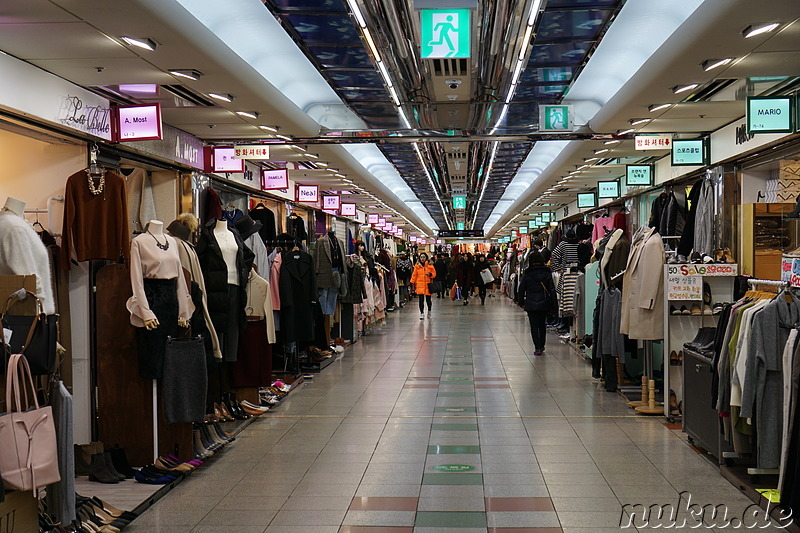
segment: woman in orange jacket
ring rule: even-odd
[[[429,263],[427,254],[423,252],[419,256],[418,262],[414,267],[413,273],[411,279],[411,285],[414,291],[419,296],[420,320],[424,319],[424,307],[425,301],[427,301],[428,311],[428,318],[431,318],[432,299],[431,298],[430,284],[436,276],[436,271],[433,265]]]

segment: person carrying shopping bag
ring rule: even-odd
[[[544,353],[546,337],[546,321],[548,313],[554,313],[557,308],[557,301],[555,287],[550,269],[545,266],[541,252],[535,251],[529,255],[529,266],[525,271],[518,291],[518,305],[524,308],[528,315],[530,324],[532,338],[535,349],[534,355],[539,356]]]
[[[411,279],[412,290],[419,296],[420,320],[424,320],[425,316],[424,310],[425,302],[427,300],[428,312],[428,318],[431,318],[432,301],[431,296],[432,295],[430,286],[436,276],[436,271],[433,265],[428,262],[428,256],[425,252],[419,254],[419,262],[415,264]]]

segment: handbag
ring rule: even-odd
[[[32,375],[39,375],[48,374],[53,372],[56,360],[57,327],[59,316],[55,314],[49,316],[44,313],[40,299],[33,293],[26,291],[27,295],[31,296],[36,300],[38,313],[34,316],[12,315],[8,314],[9,309],[15,301],[20,301],[12,295],[8,299],[4,310],[0,317],[0,322],[3,328],[11,330],[12,334],[10,343],[6,344],[4,335],[0,335],[0,344],[3,348],[4,360],[12,354],[21,354],[27,359]]]
[[[488,269],[484,269],[480,272],[481,278],[484,284],[489,284],[493,282],[495,278],[491,272],[490,269],[486,268]]]
[[[458,287],[457,283],[454,283],[450,290],[449,295],[451,299],[451,300],[455,301],[457,299],[458,295]]]
[[[8,411],[0,417],[0,441],[3,445],[0,449],[0,474],[7,488],[23,491],[33,491],[61,480],[58,468],[56,433],[51,406],[40,408],[27,360],[20,354],[14,354],[10,356],[6,376],[6,404]],[[33,409],[29,401],[29,396],[33,396]]]
[[[429,284],[429,291],[433,294],[437,294],[441,292],[442,292],[442,282],[438,281],[434,281]]]

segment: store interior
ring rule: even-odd
[[[0,7],[0,255],[0,405],[0,532],[218,531],[227,520],[231,532],[295,530],[352,533],[459,531],[592,531],[639,519],[622,494],[659,498],[708,475],[726,505],[752,504],[773,528],[800,531],[787,517],[800,507],[800,153],[800,11],[791,0],[767,1],[756,18],[748,1],[685,0],[658,6],[647,0],[530,0],[509,2],[235,1],[226,10],[206,2],[132,0],[111,10],[98,0],[33,0]],[[183,517],[184,497],[215,482],[225,493]],[[645,461],[614,469],[617,442]],[[259,491],[233,507],[226,499],[253,486]],[[595,484],[613,495],[603,499],[579,488]],[[692,453],[685,472],[670,456]]]

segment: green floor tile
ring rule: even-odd
[[[476,407],[436,407],[435,410],[436,413],[446,413],[450,414],[467,413],[476,413]]]
[[[423,475],[422,485],[483,485],[483,475],[479,473],[427,473]]]
[[[449,392],[440,390],[437,397],[473,397],[475,396],[474,392]]]
[[[456,423],[434,423],[431,427],[431,431],[478,431],[478,424]]]
[[[487,528],[487,523],[486,512],[428,512],[418,511],[416,515],[415,527],[452,528]]]
[[[465,377],[443,377],[442,380],[443,382],[454,383],[469,384],[473,384],[471,377],[463,376]],[[472,375],[472,372],[468,372],[468,374]]]
[[[474,445],[465,445],[461,446],[457,445],[432,445],[428,447],[427,454],[480,454],[480,446]]]
[[[473,372],[468,370],[444,370],[441,372],[443,376],[441,377],[448,377],[443,375],[445,374],[449,374],[448,375],[452,374],[457,375],[465,375],[470,376],[474,373]]]

